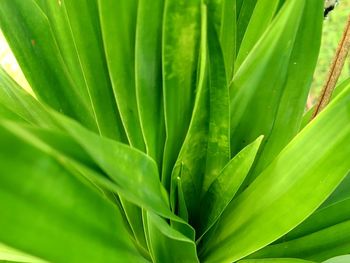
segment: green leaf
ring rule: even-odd
[[[299,131],[312,79],[313,73],[315,69],[318,57],[321,41],[323,18],[322,12],[323,2],[318,0],[307,0],[305,5],[293,47],[289,62],[287,73],[284,84],[281,87],[282,91],[280,100],[276,101],[278,105],[270,132],[266,131],[266,142],[262,148],[257,161],[255,167],[251,173],[250,180],[256,177],[277,155],[290,141]]]
[[[237,29],[236,18],[236,0],[224,0],[223,6],[222,21],[220,33],[220,41],[223,54],[225,63],[226,75],[227,80],[231,80],[233,76],[235,60],[236,58],[236,33]]]
[[[347,200],[340,201],[325,208],[318,210],[299,226],[284,238],[280,241],[286,241],[295,239],[321,230],[346,221],[350,220],[350,209],[349,207],[350,203],[350,199],[345,199]]]
[[[247,28],[254,10],[255,6],[258,1],[256,0],[236,0],[237,4],[237,35],[236,46],[236,50],[239,51],[240,47],[242,41]]]
[[[197,257],[196,250],[196,246],[194,242],[186,237],[176,230],[172,228],[160,217],[153,213],[148,213],[148,228],[150,244],[150,249],[152,253],[152,258],[155,263],[161,263],[165,262],[170,263],[185,262],[194,263],[199,262]]]
[[[60,51],[70,76],[73,80],[75,84],[74,86],[77,90],[79,94],[87,105],[91,104],[87,86],[79,57],[70,25],[65,7],[61,2],[56,1],[38,0],[34,0],[37,4],[45,14],[47,19],[49,23],[55,39],[57,45]]]
[[[303,237],[267,247],[250,256],[254,258],[277,257],[295,257],[313,260],[319,262],[335,256],[342,255],[349,252],[350,248],[350,221],[345,221],[345,222],[338,224]]]
[[[208,12],[217,34],[219,37],[222,51],[225,62],[226,77],[229,81],[232,78],[236,53],[236,0],[208,0]]]
[[[98,130],[99,134],[118,140],[124,141],[126,140],[123,128],[115,102],[112,90],[105,60],[99,25],[96,1],[68,1],[62,0],[58,1],[36,0],[46,15],[55,37],[54,41],[57,43],[67,68],[76,88],[89,106],[93,114]],[[30,16],[31,10],[27,10]]]
[[[14,262],[33,263],[48,263],[45,261],[40,259],[24,253],[20,251],[16,250],[5,245],[0,243],[0,262]]]
[[[87,104],[83,100],[69,75],[68,71],[55,40],[54,35],[51,29],[46,16],[37,5],[34,0],[23,1],[19,0],[2,0],[0,10],[0,27],[17,59],[29,83],[39,99],[56,109],[78,120],[91,129],[96,130],[96,124],[91,111]]]
[[[171,173],[186,135],[189,125],[194,102],[196,83],[200,36],[201,12],[201,0],[188,0],[186,1],[170,0],[165,1],[165,7],[163,25],[163,38],[162,55],[164,104],[166,127],[166,139],[164,153],[162,177],[162,183],[169,189],[171,178]]]
[[[255,141],[247,146],[232,159],[223,169],[215,180],[211,185],[201,201],[200,217],[200,223],[198,231],[200,236],[207,232],[218,219],[230,202],[234,197],[249,171],[252,165],[262,140],[261,136]]]
[[[172,173],[172,182],[170,194],[172,209],[175,205],[175,194],[178,178],[180,178],[187,209],[189,213],[189,219],[190,221],[195,219],[197,215],[198,204],[200,200],[203,177],[205,170],[205,164],[207,153],[205,149],[207,148],[209,128],[209,102],[208,67],[207,62],[208,58],[207,39],[207,7],[202,5],[200,56],[199,58],[197,88],[197,93],[190,123],[188,131]]]
[[[279,0],[261,0],[256,2],[256,6],[255,4],[254,10],[250,18],[249,23],[247,27],[241,43],[240,47],[235,63],[235,70],[237,71],[240,66],[250,52],[257,43],[271,22],[274,16],[277,9],[278,3],[279,5]]]
[[[337,188],[328,199],[324,202],[320,208],[321,209],[319,210],[324,209],[335,204],[339,202],[344,201],[350,198],[350,191],[349,187],[350,183],[350,175],[349,173],[346,177],[340,184]]]
[[[230,90],[231,102],[231,137],[234,138],[231,142],[231,153],[234,155],[250,142],[261,135],[268,135],[272,128],[279,103],[283,90],[283,84],[285,83],[288,66],[295,38],[299,27],[305,4],[305,1],[288,1],[273,22],[263,37],[250,53],[234,76]]]
[[[120,193],[124,195],[127,199],[136,203],[143,207],[150,209],[166,217],[171,218],[175,217],[170,211],[165,195],[164,189],[159,180],[157,165],[154,161],[141,152],[127,145],[105,138],[103,138],[85,129],[77,123],[59,114],[54,114],[55,117],[65,131],[74,139],[111,179],[115,181],[121,188]]]
[[[135,45],[136,25],[137,9],[138,1],[134,0],[123,1],[105,0],[98,1],[100,24],[103,37],[103,42],[109,73],[118,107],[125,130],[129,141],[131,145],[143,151],[145,147],[142,134],[137,104],[136,98],[135,79]],[[78,9],[82,5],[77,3],[74,14],[77,14]],[[90,0],[84,0],[87,6],[91,5]],[[94,25],[98,31],[99,24],[97,20]],[[93,35],[99,35],[97,30]],[[82,22],[81,17],[77,20]],[[89,34],[85,35],[89,38]],[[103,70],[107,73],[106,69]],[[83,23],[81,26],[85,26]]]
[[[42,152],[26,144],[17,138],[4,128],[0,128],[0,143],[2,151],[0,151],[0,208],[2,212],[0,219],[0,241],[12,247],[53,262],[80,262],[82,255],[91,262],[122,262],[126,260],[132,262],[146,262],[143,258],[139,255],[124,227],[121,215],[117,208],[104,199],[79,176],[65,169],[61,164]]]
[[[207,146],[207,152],[205,172],[202,185],[202,195],[207,191],[209,186],[219,174],[223,167],[227,164],[230,159],[230,121],[229,98],[229,92],[226,78],[224,58],[220,45],[219,38],[209,17],[208,30],[208,55],[209,95],[209,130]]]
[[[241,260],[237,262],[240,263],[313,263],[312,261],[308,261],[300,259],[288,258],[273,258],[269,259],[268,258],[264,259],[253,259]]]
[[[345,263],[349,262],[350,259],[350,255],[343,255],[341,256],[335,257],[327,260],[322,263]]]
[[[48,113],[42,104],[29,94],[23,89],[0,67],[0,103],[3,107],[5,109],[14,115],[12,119],[19,119],[24,120],[29,123],[35,125],[42,127],[53,128],[58,128],[51,116]],[[2,113],[1,115],[3,118],[4,116]]]
[[[141,124],[147,150],[148,155],[157,161],[159,168],[161,165],[165,136],[165,126],[162,83],[162,74],[161,59],[162,49],[161,45],[162,41],[161,35],[162,33],[162,21],[164,4],[164,0],[155,1],[139,0],[136,32],[135,63],[135,79],[137,99],[139,110]]]
[[[202,250],[202,257],[209,262],[219,261],[224,262],[230,262],[240,259],[269,244],[291,230],[307,218],[334,190],[350,170],[350,163],[345,161],[350,154],[350,123],[349,119],[350,105],[350,86],[335,100],[309,125],[290,142],[276,158],[239,197],[231,202],[218,222],[216,228],[208,245]]]
[[[300,225],[284,236],[279,240],[275,243],[284,242],[304,236],[323,229],[340,223],[345,221],[350,220],[350,195],[349,188],[350,176],[348,175],[341,183],[328,199],[322,204],[320,208],[316,211]]]

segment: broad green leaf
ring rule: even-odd
[[[340,223],[345,221],[350,220],[350,197],[349,188],[350,176],[348,175],[337,188],[328,199],[324,202],[320,208],[316,211],[300,225],[284,236],[279,240],[276,243],[289,241],[290,240],[304,236],[323,229]]]
[[[43,127],[54,128],[58,128],[54,121],[45,109],[43,105],[23,89],[0,67],[0,104],[18,118],[22,119],[31,124]],[[1,116],[5,116],[2,113]]]
[[[302,222],[330,195],[350,170],[350,165],[347,161],[350,154],[350,121],[349,117],[350,107],[350,86],[345,90],[311,123],[288,144],[276,158],[239,197],[230,203],[218,222],[206,246],[202,251],[202,258],[210,262],[231,262],[242,258],[264,247],[285,234]]]
[[[294,257],[308,259],[318,262],[325,260],[332,257],[349,253],[350,247],[350,221],[346,221],[322,230],[300,238],[267,247],[250,256],[254,258],[277,257]]]
[[[201,12],[201,0],[166,0],[165,5],[164,18],[163,22],[162,61],[164,103],[166,130],[166,139],[164,153],[162,177],[162,183],[169,189],[171,178],[171,172],[176,161],[182,144],[185,138],[190,121],[194,102],[196,83],[200,36]]]
[[[125,130],[129,141],[131,145],[143,151],[145,147],[142,134],[137,104],[136,98],[135,79],[135,46],[136,24],[137,10],[138,0],[121,1],[107,0],[92,1],[98,2],[100,23],[103,37],[103,42],[109,73],[118,107]],[[96,30],[98,30],[99,22],[93,20]],[[76,14],[81,5],[76,3],[75,15]],[[90,0],[84,0],[87,6],[91,5]],[[80,17],[77,21],[83,21]],[[88,33],[87,38],[91,37]],[[105,67],[103,71],[107,72]],[[97,35],[98,31],[93,34]]]
[[[6,119],[15,121],[20,122],[26,123],[26,120],[22,118],[6,107],[4,105],[0,104],[0,115],[1,117]]]
[[[318,210],[299,226],[290,233],[280,240],[282,242],[295,239],[321,230],[346,221],[350,220],[350,199],[345,199],[347,200],[340,201],[336,203],[319,210]]]
[[[0,241],[12,247],[49,261],[56,262],[81,262],[82,255],[91,262],[146,262],[138,253],[125,229],[121,216],[117,208],[104,199],[79,176],[66,169],[58,162],[51,157],[36,149],[26,144],[4,128],[0,128],[0,183],[0,208],[2,212],[0,219]]]
[[[171,212],[168,202],[168,197],[165,190],[159,180],[158,171],[156,163],[143,153],[124,144],[105,138],[103,138],[85,129],[77,123],[59,114],[52,113],[56,120],[61,124],[63,129],[75,140],[98,165],[118,186],[116,192],[129,201],[134,203],[143,208],[145,208],[174,221],[178,223],[183,231],[192,235],[193,228]],[[142,220],[140,212],[126,203],[122,201],[123,207],[126,211],[127,216],[130,221],[131,227],[137,234],[141,234],[140,228],[142,225]],[[118,160],[118,165],[115,164],[116,160]],[[141,237],[140,242],[143,238],[143,232]],[[105,184],[107,182],[101,181]]]
[[[127,145],[105,138],[103,138],[85,129],[77,123],[61,115],[53,114],[59,122],[64,130],[76,141],[106,174],[120,186],[123,191],[120,191],[127,199],[136,203],[143,207],[150,209],[166,217],[171,218],[175,217],[170,211],[164,189],[159,180],[157,165],[154,161],[141,152]]]
[[[56,42],[69,73],[74,82],[74,86],[78,91],[85,103],[92,106],[89,95],[88,90],[83,72],[72,32],[65,7],[64,2],[43,0],[34,0],[37,4],[45,14],[47,18],[54,36]]]
[[[0,27],[17,59],[31,87],[39,99],[43,101],[57,110],[66,114],[78,120],[91,129],[96,130],[96,124],[91,111],[80,95],[71,78],[58,47],[46,16],[37,5],[34,0],[20,1],[22,0],[2,0],[0,8]]]
[[[157,161],[159,167],[161,167],[161,163],[165,138],[165,127],[162,84],[162,69],[161,64],[162,24],[164,1],[162,0],[155,1],[139,0],[136,33],[135,62],[135,76],[136,92],[142,130],[148,155]]]
[[[112,182],[83,149],[75,140],[61,132],[52,131],[35,128],[28,126],[19,125],[15,123],[8,122],[4,122],[3,125],[15,134],[27,142],[50,155],[59,161],[63,161],[67,168],[77,170],[94,185],[99,187],[99,189],[102,195],[115,201],[115,197],[113,197],[113,193],[119,194],[125,192],[124,188]],[[125,217],[129,223],[138,245],[145,248],[144,231],[143,233],[142,223],[140,226],[141,216],[140,211],[138,207],[122,199],[120,203],[121,207],[126,213]],[[128,198],[137,203],[143,202],[140,197],[133,195]]]
[[[322,263],[346,263],[350,261],[350,255],[344,255],[336,257],[335,257],[327,260]]]
[[[285,83],[288,66],[296,34],[298,30],[305,5],[305,1],[288,1],[259,42],[250,53],[234,76],[230,90],[231,102],[231,139],[231,153],[234,155],[250,142],[261,135],[267,135],[272,129],[276,113],[283,90],[283,84]]]
[[[237,70],[250,52],[256,44],[272,20],[274,16],[277,9],[278,3],[279,5],[279,0],[261,0],[256,2],[256,6],[255,4],[254,10],[251,16],[240,46],[235,63],[235,70]]]
[[[152,258],[155,263],[161,263],[165,262],[170,263],[185,262],[194,263],[199,262],[197,257],[196,250],[196,246],[194,242],[186,237],[176,230],[172,228],[167,224],[165,220],[155,214],[150,212],[148,215],[148,226],[150,245],[150,249],[152,254]]]
[[[201,201],[199,232],[199,236],[203,235],[218,219],[229,203],[234,197],[249,171],[252,165],[262,140],[260,136],[258,139],[246,147],[233,158],[230,161],[223,169],[211,185]]]
[[[349,187],[350,183],[350,175],[349,173],[336,189],[328,199],[321,205],[320,210],[328,207],[333,205],[337,203],[345,200],[350,199],[350,191]]]
[[[321,40],[323,16],[321,11],[323,7],[323,2],[318,0],[309,0],[305,2],[303,14],[300,22],[290,58],[286,77],[282,89],[281,98],[276,101],[278,105],[273,121],[273,125],[270,131],[266,131],[266,142],[263,147],[251,175],[251,180],[257,176],[277,155],[296,134],[299,130],[305,109],[306,102],[312,80],[312,76],[316,66]]]
[[[300,259],[290,258],[270,258],[272,259],[267,258],[265,259],[250,259],[238,261],[238,263],[315,263],[312,261],[308,261]]]
[[[0,243],[0,262],[14,262],[33,263],[48,263],[45,261],[40,259],[24,253],[15,249],[9,247],[5,245]]]
[[[88,105],[92,112],[100,134],[118,140],[125,141],[125,136],[115,102],[106,66],[100,33],[96,1],[68,1],[62,0],[58,1],[40,0],[35,0],[46,15],[55,37],[55,41],[59,48],[70,75],[74,81],[74,85]],[[79,16],[74,14],[78,12]]]

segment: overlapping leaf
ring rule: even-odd
[[[288,232],[310,215],[331,193],[342,180],[350,170],[350,164],[344,161],[350,153],[350,134],[349,115],[350,87],[348,87],[325,111],[299,134],[295,138],[245,191],[235,200],[229,206],[219,221],[208,245],[204,248],[202,256],[210,262],[215,261],[228,262],[240,259],[265,246]],[[280,220],[281,216],[285,220]]]
[[[22,141],[1,126],[0,131],[0,140],[1,148],[7,151],[1,151],[0,166],[1,177],[0,204],[2,213],[0,219],[0,241],[44,259],[56,262],[79,262],[83,257],[92,262],[110,261],[121,262],[128,260],[134,262],[146,262],[137,251],[124,227],[120,213],[118,209],[102,198],[77,175],[72,171],[68,171],[52,158]],[[21,161],[21,165],[17,164],[18,157]]]

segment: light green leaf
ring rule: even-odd
[[[174,209],[175,203],[175,195],[178,177],[180,178],[187,209],[189,213],[189,221],[196,219],[198,206],[200,200],[202,183],[205,170],[205,163],[207,154],[206,147],[207,149],[209,126],[209,97],[208,72],[207,59],[208,61],[207,36],[207,7],[203,4],[202,6],[200,56],[199,58],[197,88],[197,94],[188,131],[172,173],[172,182],[170,194],[171,205]]]
[[[0,208],[2,212],[0,219],[0,241],[10,246],[52,262],[81,262],[82,255],[91,262],[145,262],[137,251],[124,227],[122,218],[117,208],[104,199],[79,176],[67,170],[51,157],[23,142],[3,128],[0,128],[0,175]]]
[[[305,4],[305,1],[288,1],[259,42],[250,53],[234,76],[230,90],[231,102],[231,137],[234,138],[231,142],[231,154],[235,154],[241,150],[245,145],[261,135],[267,135],[272,129],[276,113],[283,90],[283,84],[285,83],[288,66],[295,38],[299,27]],[[254,75],[250,74],[254,71]]]
[[[203,235],[218,219],[229,203],[234,197],[249,171],[252,165],[260,145],[263,138],[259,137],[256,141],[247,146],[232,159],[223,169],[216,179],[211,185],[201,201],[200,217],[199,236]]]
[[[280,240],[282,242],[295,239],[321,230],[346,221],[350,220],[350,198],[333,204],[326,207],[322,209],[318,210],[299,226],[289,234]]]
[[[135,76],[136,92],[140,118],[141,124],[146,146],[147,152],[151,157],[157,161],[159,168],[161,166],[165,138],[164,109],[163,101],[161,56],[162,52],[161,42],[162,44],[162,22],[164,5],[163,0],[153,1],[143,0],[139,0],[136,32],[135,63]]]
[[[222,0],[225,2],[222,6],[223,10],[222,17],[222,21],[220,33],[220,41],[223,54],[224,57],[227,80],[232,79],[234,70],[234,66],[236,57],[236,33],[237,29],[236,18],[236,0]]]
[[[235,70],[237,71],[240,66],[250,52],[256,44],[267,28],[272,20],[277,10],[277,7],[279,3],[279,0],[261,0],[256,2],[256,6],[255,4],[254,10],[250,18],[249,23],[247,27],[241,43],[240,47],[235,63]]]
[[[336,257],[335,257],[327,260],[322,263],[346,263],[350,261],[350,255],[344,255]]]
[[[199,263],[196,252],[196,247],[194,242],[186,237],[176,230],[172,228],[167,224],[165,220],[155,214],[150,212],[148,215],[148,228],[150,244],[150,249],[152,253],[152,258],[155,263],[161,263],[165,262],[174,263],[183,262],[194,263],[198,262]]]
[[[220,40],[220,43],[225,63],[226,77],[229,81],[232,78],[236,53],[236,0],[208,0],[208,9],[211,22],[214,26],[217,34]]]
[[[5,245],[0,243],[0,262],[14,262],[33,263],[46,263],[48,262],[40,259],[24,253],[15,249],[9,247]]]
[[[284,84],[280,85],[282,90],[281,97],[277,102],[278,106],[275,115],[272,126],[270,131],[266,133],[266,142],[262,148],[254,168],[249,177],[251,181],[269,164],[286,145],[299,131],[307,99],[318,57],[321,41],[323,18],[322,14],[323,2],[318,0],[306,0],[302,17],[298,26],[298,30],[289,61],[288,69]]]
[[[240,263],[313,263],[312,261],[308,261],[300,259],[288,258],[270,258],[272,259],[267,258],[265,259],[253,259],[241,260],[237,262]]]
[[[251,17],[253,13],[255,6],[258,1],[256,0],[236,0],[237,4],[237,33],[236,47],[237,53],[238,53],[242,41],[247,28]]]
[[[31,124],[36,125],[41,127],[54,128],[54,129],[58,128],[54,121],[42,104],[29,94],[23,89],[0,67],[0,103],[3,107],[5,109],[10,112],[17,117],[13,117],[16,119],[21,119]],[[1,115],[3,118],[4,116],[2,113]]]
[[[33,0],[22,1],[20,0],[2,0],[0,8],[0,27],[17,59],[31,87],[39,99],[43,101],[57,110],[66,114],[78,120],[91,129],[96,130],[96,124],[91,110],[80,95],[71,78],[58,47],[46,16]]]
[[[123,190],[121,193],[130,200],[146,208],[151,209],[164,216],[170,218],[174,218],[174,216],[170,211],[163,187],[159,180],[157,165],[154,161],[141,152],[127,145],[105,138],[103,138],[85,129],[77,123],[59,114],[53,114],[59,122],[64,130],[74,139],[111,179],[115,181]]]
[[[240,259],[269,244],[291,230],[307,218],[332,192],[350,170],[350,165],[347,161],[350,154],[350,121],[349,117],[350,107],[350,86],[335,100],[309,125],[290,142],[276,158],[239,197],[230,203],[218,222],[213,237],[202,252],[202,257],[209,262],[219,261],[224,262],[230,262]]]
[[[340,223],[345,221],[350,220],[350,197],[349,188],[350,176],[348,175],[341,183],[328,199],[322,204],[320,208],[316,211],[308,218],[301,224],[280,239],[275,243],[284,242],[304,236],[323,229]]]
[[[185,138],[190,121],[194,102],[196,83],[200,36],[201,12],[201,0],[188,0],[184,1],[172,0],[165,1],[165,7],[163,25],[163,41],[162,54],[164,105],[167,137],[166,138],[164,153],[162,177],[162,183],[169,189],[171,178],[171,172],[176,161],[182,144]]]
[[[107,0],[92,1],[98,3],[101,28],[97,28],[99,24],[96,20],[94,24],[97,30],[102,30],[104,48],[107,62],[109,75],[111,79],[115,97],[124,127],[129,141],[131,145],[143,151],[145,147],[142,134],[139,116],[136,98],[135,79],[135,45],[136,23],[138,0],[121,1]],[[76,14],[81,5],[77,3],[75,11]],[[91,5],[90,0],[85,0],[87,6]],[[77,21],[83,21],[80,17]],[[107,73],[106,68],[103,69]],[[93,35],[98,35],[97,32]],[[89,33],[87,36],[90,37]]]
[[[208,55],[209,95],[209,130],[207,146],[206,150],[207,154],[206,160],[205,173],[202,185],[202,195],[207,191],[209,186],[219,174],[223,167],[227,164],[230,159],[230,126],[229,93],[226,77],[224,58],[220,45],[219,38],[209,17],[208,30]]]
[[[106,70],[106,62],[104,56],[103,47],[100,33],[96,1],[68,1],[62,0],[58,1],[36,0],[46,15],[55,37],[55,40],[59,48],[70,75],[74,81],[74,85],[89,106],[92,112],[100,134],[118,140],[125,141],[125,136],[115,102],[108,74]]]
[[[300,238],[274,245],[269,246],[250,256],[253,258],[278,257],[297,257],[312,260],[319,262],[335,256],[346,254],[350,251],[350,221],[345,221],[345,222],[332,226],[306,236]]]

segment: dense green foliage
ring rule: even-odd
[[[321,114],[311,121],[304,111],[320,48],[323,19],[323,2],[318,0],[299,1],[287,0],[175,0],[156,1],[136,0],[56,0],[0,0],[0,26],[35,94],[35,98],[22,89],[4,70],[0,70],[0,228],[0,259],[18,262],[224,262],[260,263],[347,262],[348,256],[336,257],[350,253],[350,180],[347,176],[350,170],[350,80],[341,85],[331,102]]]

